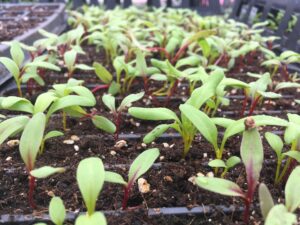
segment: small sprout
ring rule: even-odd
[[[216,168],[222,168],[224,169],[221,175],[221,178],[225,178],[224,177],[228,171],[234,167],[241,162],[240,158],[236,156],[231,156],[225,163],[223,160],[217,159],[210,161],[208,165],[211,167]]]
[[[137,157],[133,162],[130,167],[128,175],[128,181],[125,181],[122,176],[114,172],[106,171],[105,174],[105,180],[106,182],[115,183],[119,184],[124,185],[124,196],[122,204],[123,211],[127,208],[127,204],[129,197],[131,191],[135,182],[144,174],[149,170],[155,161],[159,156],[159,149],[155,148],[152,149],[150,149],[146,150]]]
[[[49,209],[49,214],[52,222],[56,225],[63,225],[63,223],[66,217],[66,210],[62,200],[58,197],[53,197],[50,202]]]

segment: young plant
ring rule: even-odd
[[[283,224],[288,225],[292,225],[297,223],[297,217],[294,213],[300,205],[300,197],[296,190],[300,190],[300,167],[298,166],[293,170],[288,179],[285,188],[285,205],[283,204],[275,205],[271,194],[269,190],[266,185],[262,183],[259,187],[259,194],[260,206],[262,214],[265,220],[265,225],[279,225]]]
[[[77,57],[78,52],[73,49],[64,53],[64,63],[68,70],[68,78],[71,78],[73,75],[76,69],[89,71],[93,71],[94,69],[94,68],[84,64],[78,64],[76,63]]]
[[[277,158],[277,165],[275,177],[275,184],[279,184],[286,176],[291,166],[293,159],[300,163],[300,151],[299,147],[300,131],[300,117],[295,114],[288,114],[289,124],[285,130],[284,139],[286,145],[290,145],[290,150],[283,153],[284,143],[280,137],[274,133],[268,132],[265,135],[267,141],[271,147],[275,151]],[[281,172],[280,171],[284,161],[287,157],[287,160]]]
[[[103,95],[102,100],[103,102],[106,106],[112,113],[114,118],[114,123],[116,127],[115,138],[115,140],[117,140],[120,132],[120,126],[122,122],[122,113],[131,107],[132,103],[137,101],[144,97],[144,92],[140,92],[142,93],[135,94],[131,94],[125,97],[120,104],[118,108],[116,108],[115,99],[115,97],[109,94],[107,94]]]
[[[29,188],[28,197],[29,203],[32,208],[36,208],[33,198],[35,183],[36,178],[45,178],[53,174],[57,173],[61,173],[66,170],[63,168],[54,168],[49,166],[45,166],[37,169],[35,169],[35,164],[38,153],[43,139],[46,122],[46,115],[40,112],[32,116],[27,123],[21,136],[19,148],[22,160],[24,161],[27,171],[29,175]]]
[[[245,125],[246,129],[243,133],[243,136],[240,150],[241,152],[241,157],[246,170],[247,178],[248,190],[245,192],[236,184],[234,182],[220,178],[210,177],[196,177],[196,184],[203,189],[211,191],[220,194],[228,196],[239,197],[243,199],[245,204],[244,215],[244,220],[245,224],[249,224],[250,208],[251,204],[253,200],[254,194],[257,184],[259,180],[260,174],[262,167],[264,154],[263,151],[263,147],[260,135],[255,125],[254,120],[249,116],[245,121]]]
[[[105,173],[104,166],[101,159],[96,157],[92,157],[83,160],[79,163],[76,176],[78,185],[87,209],[86,215],[81,215],[75,220],[75,225],[89,225],[98,224],[105,225],[107,224],[105,216],[100,212],[95,211],[97,199],[102,189],[105,179]]]
[[[231,169],[241,162],[241,159],[239,157],[235,156],[231,156],[226,162],[220,159],[216,159],[209,162],[208,164],[210,167],[217,168],[223,168],[223,172],[221,174],[221,178],[225,178],[224,177],[230,169]]]
[[[105,180],[106,182],[115,183],[119,184],[124,185],[124,196],[122,204],[123,211],[127,208],[127,204],[130,194],[137,179],[147,172],[151,167],[155,161],[159,156],[159,149],[155,148],[151,149],[146,150],[139,155],[133,162],[130,167],[128,175],[128,181],[125,181],[122,176],[114,172],[109,171],[105,171]]]
[[[289,64],[296,63],[300,63],[300,54],[289,50],[288,50],[281,53],[280,56],[276,56],[276,54],[274,53],[270,55],[266,55],[267,59],[267,60],[260,65],[268,67],[273,70],[271,77],[273,77],[278,71],[280,68],[280,73],[283,78],[287,81],[289,80],[289,73],[287,67]]]
[[[53,197],[50,202],[49,207],[49,215],[52,223],[56,225],[63,225],[64,221],[66,217],[66,210],[63,202],[60,197]],[[37,223],[33,225],[48,225],[45,223]]]
[[[53,64],[48,62],[46,56],[44,56],[36,57],[32,62],[26,63],[25,60],[25,54],[19,42],[14,41],[10,44],[11,46],[10,50],[11,58],[4,57],[0,57],[0,63],[2,63],[11,74],[13,77],[16,83],[18,89],[18,93],[21,98],[22,96],[21,84],[27,82],[31,79],[33,79],[38,83],[41,85],[44,85],[44,82],[42,78],[38,75],[37,70],[39,68],[48,69],[56,71],[60,71],[60,68]]]
[[[161,124],[156,127],[149,133],[143,139],[144,143],[150,143],[154,140],[159,137],[164,133],[170,128],[175,129],[181,136],[183,140],[184,146],[182,157],[185,158],[188,153],[197,131],[193,124],[189,121],[183,113],[181,115],[181,119],[172,111],[166,108],[149,108],[133,107],[129,109],[129,113],[133,116],[139,119],[145,120],[162,121],[174,121],[173,123],[167,124]],[[187,103],[192,105],[199,109],[210,98],[215,95],[216,88],[223,78],[224,77],[223,73],[215,73],[214,76],[210,76],[206,83],[202,86],[196,89],[195,89]],[[180,108],[181,112],[183,110]]]
[[[245,98],[243,104],[243,106],[241,112],[241,116],[244,116],[247,105],[248,99],[249,98],[251,99],[251,103],[249,113],[250,117],[253,113],[256,107],[259,103],[263,101],[263,98],[267,98],[272,99],[280,98],[283,97],[279,94],[272,92],[267,92],[267,90],[268,86],[272,84],[272,81],[269,73],[264,73],[266,74],[261,75],[259,79],[254,82],[249,83],[250,87],[245,89]]]

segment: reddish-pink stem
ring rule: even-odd
[[[287,68],[287,65],[283,65],[281,70],[281,74],[282,74],[286,82],[287,81],[289,80],[289,76]]]
[[[120,130],[121,120],[121,112],[117,112],[115,115],[115,119],[116,131],[114,137],[115,141],[117,141],[119,137]]]
[[[166,107],[169,103],[171,96],[173,96],[175,92],[176,88],[177,90],[178,82],[180,81],[176,80],[173,86],[168,94],[165,104]]]
[[[153,48],[148,48],[146,49],[152,52],[160,52],[164,53],[165,57],[170,61],[171,61],[171,59],[170,55],[165,48],[159,47],[151,47]]]
[[[174,58],[173,58],[171,63],[174,65],[180,58],[181,56],[186,50],[189,46],[190,44],[190,42],[187,43],[180,48],[176,54]]]
[[[28,197],[29,205],[34,209],[36,209],[36,204],[34,203],[33,196],[35,185],[35,177],[34,177],[30,175],[29,178],[29,188]]]
[[[243,117],[244,116],[247,104],[248,96],[245,90],[244,93],[244,97],[245,95],[242,108],[240,116]]]
[[[249,115],[250,117],[253,113],[259,101],[261,96],[259,96],[251,103],[250,112],[249,110]]]
[[[97,85],[96,87],[92,89],[92,93],[94,93],[100,90],[104,89],[108,89],[109,87],[109,85]]]

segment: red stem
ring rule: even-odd
[[[289,80],[289,77],[287,69],[287,65],[283,65],[281,70],[281,74],[282,74],[286,82],[287,81]]]
[[[120,130],[121,120],[121,112],[119,112],[115,114],[115,119],[116,131],[114,137],[115,141],[117,141],[119,137]]]
[[[28,197],[29,205],[34,209],[36,209],[36,204],[34,203],[33,196],[35,185],[35,177],[34,177],[30,175],[29,178],[29,188]]]
[[[146,95],[150,96],[148,95],[150,94],[149,91],[148,78],[145,76],[143,76],[144,88]]]
[[[170,61],[171,61],[171,59],[170,55],[165,48],[159,47],[151,47],[153,48],[148,48],[146,49],[152,52],[156,52],[160,51],[160,52],[164,53],[165,57]]]
[[[218,66],[219,64],[223,59],[225,55],[223,54],[225,53],[221,54],[214,64],[214,65]]]
[[[244,199],[245,208],[243,218],[245,224],[249,224],[250,214],[250,206],[251,202],[250,200],[246,198],[247,199]]]
[[[100,90],[104,89],[108,89],[109,87],[109,85],[97,85],[96,87],[92,89],[92,93],[94,93]]]
[[[190,42],[187,43],[180,48],[176,54],[174,58],[173,58],[171,63],[174,65],[179,59],[181,56],[186,50],[190,44]]]
[[[124,211],[127,207],[127,205],[130,193],[130,189],[129,186],[125,186],[124,189],[124,195],[122,204],[122,208]]]
[[[249,112],[249,116],[251,116],[253,113],[259,101],[261,96],[259,96],[251,103],[251,107]]]

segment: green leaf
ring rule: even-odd
[[[300,84],[293,82],[282,82],[280,83],[276,86],[275,91],[278,91],[282,89],[291,88],[300,88]]]
[[[121,86],[120,84],[115,82],[116,81],[112,81],[112,82],[109,87],[108,92],[109,94],[114,95],[118,94],[120,92]]]
[[[65,134],[59,131],[54,130],[49,132],[44,136],[44,141],[45,141],[52,138],[62,136]]]
[[[200,87],[196,89],[192,92],[191,96],[186,102],[186,103],[191,105],[198,109],[200,109],[203,104],[210,98],[216,94],[216,89],[220,82],[223,80],[224,76],[224,72],[221,70],[217,70],[212,73],[204,84]]]
[[[146,150],[139,155],[133,162],[130,167],[129,171],[128,178],[129,183],[133,184],[138,178],[148,171],[155,161],[159,156],[159,149],[157,148],[154,148]]]
[[[89,218],[94,214],[95,210],[96,202],[104,183],[105,177],[105,172],[103,164],[100,158],[92,157],[82,160],[79,164],[79,165],[77,169],[77,180],[81,194],[82,194],[84,201],[88,211]]]
[[[18,116],[6,120],[0,123],[0,144],[1,144],[9,137],[22,131],[30,119],[26,116]]]
[[[207,164],[211,167],[220,168],[225,168],[227,167],[224,161],[219,159],[214,159],[216,160],[212,160]]]
[[[298,192],[300,189],[300,168],[298,165],[292,172],[289,177],[285,187],[285,198],[286,206],[289,212],[294,212],[300,205],[300,196],[298,193]]]
[[[293,225],[297,223],[297,216],[287,211],[286,207],[282,204],[281,204],[273,207],[269,213],[266,220],[265,225]]]
[[[115,101],[115,97],[109,94],[104,94],[102,97],[102,101],[107,108],[112,112],[116,112]]]
[[[137,54],[136,59],[136,68],[140,75],[142,76],[146,76],[147,74],[147,66],[144,54],[143,53],[140,49],[137,49],[136,56]]]
[[[200,39],[198,42],[198,43],[200,46],[202,50],[203,56],[207,58],[209,57],[211,50],[211,48],[207,40],[205,39]]]
[[[260,176],[260,174],[262,167],[264,155],[262,141],[259,133],[257,129],[258,128],[248,128],[250,129],[244,131],[243,134],[241,146],[240,151],[242,160],[244,164],[246,169],[248,185],[252,186],[253,188],[256,187],[258,181]],[[252,118],[250,117],[246,119],[245,118],[245,123],[249,122],[252,123]]]
[[[240,197],[244,197],[244,193],[243,192],[238,185],[230,181],[224,179],[211,177],[197,177],[196,180],[196,184],[200,187],[206,190],[217,193],[222,195]]]
[[[123,185],[127,185],[127,183],[120,174],[113,172],[109,171],[105,171],[105,182],[114,183]]]
[[[70,51],[65,52],[64,57],[64,62],[66,66],[68,69],[68,71],[72,71],[74,70],[77,54],[78,53],[74,50],[70,50]]]
[[[257,91],[257,93],[258,93],[265,98],[275,99],[276,98],[281,98],[282,96],[283,95],[272,92],[269,92]]]
[[[12,75],[17,82],[19,80],[19,76],[20,72],[17,64],[12,60],[8,58],[4,57],[0,57],[0,64],[1,62]]]
[[[94,68],[84,64],[79,64],[75,65],[76,70],[77,69],[89,71],[94,70]]]
[[[112,134],[116,132],[116,127],[111,121],[106,118],[102,116],[95,115],[94,117],[93,115],[92,121],[95,126],[99,129],[103,130],[108,133]]]
[[[168,79],[166,75],[162,74],[154,74],[150,76],[150,79],[157,81],[167,81]]]
[[[59,98],[57,97],[56,97],[55,93],[51,92],[47,92],[39,95],[36,100],[34,107],[34,113],[43,112],[56,100]]]
[[[128,111],[130,115],[139,119],[146,120],[160,121],[161,120],[174,120],[178,122],[180,122],[179,119],[176,114],[172,111],[166,108],[149,108],[135,107],[131,107]]]
[[[75,225],[107,225],[107,222],[105,217],[102,213],[98,212],[96,212],[91,215],[82,215],[77,218],[75,222]]]
[[[211,118],[212,122],[213,122],[217,125],[222,127],[227,128],[232,124],[236,121],[235,120],[226,118]]]
[[[26,68],[33,67],[48,69],[56,71],[60,71],[60,68],[57,66],[53,64],[48,62],[40,61],[37,60],[26,64]]]
[[[191,55],[193,56],[189,56],[185,58],[178,60],[175,67],[178,68],[182,67],[183,66],[196,66],[200,64],[201,63],[201,59],[200,57],[196,55]]]
[[[125,97],[122,101],[118,109],[119,112],[125,110],[123,109],[131,107],[131,105],[132,103],[137,101],[141,99],[142,97],[143,99],[144,93],[145,92],[141,92],[136,94],[131,94]]]
[[[182,113],[189,119],[198,130],[205,138],[207,140],[213,145],[215,149],[218,149],[217,138],[218,133],[217,129],[215,125],[205,113],[204,113],[192,106],[187,104],[181,104],[179,108]]]
[[[267,216],[270,211],[274,206],[274,202],[270,192],[266,185],[263,183],[261,183],[259,187],[259,199],[261,211],[262,214],[264,219],[266,220]]]
[[[234,156],[230,157],[226,162],[226,166],[229,168],[232,168],[241,162],[241,159],[240,158],[236,156]]]
[[[93,66],[95,70],[96,75],[106,84],[112,83],[111,82],[113,78],[112,74],[104,67],[100,64],[96,62],[94,62]]]
[[[284,155],[294,159],[295,160],[299,163],[300,163],[300,152],[292,150],[284,153],[282,154]]]
[[[46,125],[46,116],[42,113],[38,113],[34,115],[33,116],[26,125],[23,132],[20,140],[20,144],[19,148],[22,160],[23,160],[29,172],[30,171],[34,169],[34,167],[36,159],[38,153],[43,139],[45,127]]]
[[[34,108],[30,101],[24,98],[22,98],[14,96],[11,96],[7,97],[0,97],[0,108],[2,109],[6,109],[12,111],[20,111],[30,113],[30,114],[33,113],[34,109]]]
[[[25,57],[24,53],[19,42],[15,41],[14,40],[11,44],[10,53],[13,60],[17,65],[20,69],[22,65]]]
[[[276,153],[277,157],[280,158],[284,144],[283,142],[279,136],[275,134],[270,132],[266,132],[265,135],[265,137],[269,144]]]
[[[157,138],[159,137],[164,133],[170,128],[172,127],[172,124],[162,124],[157,126],[143,138],[143,142],[147,144],[151,143],[152,142]]]
[[[58,197],[53,197],[50,202],[49,209],[49,214],[52,221],[55,225],[63,225],[63,223],[66,217],[66,210],[63,201]]]
[[[31,176],[35,177],[36,178],[46,178],[52,175],[57,173],[61,173],[65,172],[65,168],[60,167],[56,168],[49,166],[46,166],[36,169],[30,171]]]

